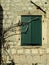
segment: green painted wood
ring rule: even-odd
[[[31,30],[30,32],[31,28],[31,24],[29,24],[29,28],[27,32],[25,33],[27,34],[21,34],[21,45],[25,45],[23,46],[27,45],[30,45],[31,41]],[[21,22],[28,22],[29,21],[31,17],[29,16],[21,16]],[[21,28],[22,30],[22,31],[26,29]]]
[[[21,34],[21,45],[23,46],[27,46],[31,45],[29,46],[34,45],[32,46],[37,45],[42,45],[42,16],[40,15],[22,15],[21,18],[21,22],[28,22],[28,21],[38,17],[38,19],[33,21],[31,21],[30,25],[29,23],[29,28],[27,32],[25,34]],[[25,27],[21,27],[22,30],[21,31],[25,30],[26,26]]]
[[[31,43],[34,45],[42,45],[42,16],[34,16],[31,18],[39,17],[39,18],[31,23],[31,36],[32,34],[31,39]]]

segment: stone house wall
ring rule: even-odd
[[[16,31],[21,28],[19,27],[17,27],[9,31],[5,34],[3,35],[5,36],[7,43],[6,41],[5,46],[8,46],[8,49],[7,50],[11,57],[12,58],[9,57],[7,53],[3,50],[2,54],[3,52],[3,60],[5,60],[5,62],[9,62],[9,59],[13,59],[15,63],[15,65],[33,65],[34,62],[34,64],[38,63],[38,65],[49,65],[49,0],[43,0],[39,1],[41,0],[37,1],[39,0],[34,0],[34,2],[38,4],[40,6],[46,11],[46,15],[43,15],[45,14],[41,11],[36,9],[36,7],[30,3],[30,0],[0,0],[0,4],[2,5],[3,9],[3,27],[5,30],[9,27],[19,22],[19,19],[21,22],[21,15],[27,15],[25,14],[30,15],[42,15],[42,46],[27,46],[29,47],[25,46],[26,47],[23,46],[22,48],[21,43],[21,35],[15,35],[8,38],[6,38],[8,36],[12,34],[18,33],[21,31]],[[47,3],[47,4],[44,3],[48,2]]]

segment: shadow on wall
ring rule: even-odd
[[[0,63],[1,65],[2,55],[1,53],[2,49],[2,45],[3,33],[2,35],[3,31],[3,9],[1,5],[0,6]]]

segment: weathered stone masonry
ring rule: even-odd
[[[5,39],[7,40],[6,45],[9,46],[8,50],[7,50],[11,57],[14,61],[16,65],[33,65],[31,64],[35,63],[33,64],[38,63],[38,65],[49,65],[49,0],[43,0],[39,1],[41,0],[35,2],[42,7],[46,12],[46,16],[43,15],[45,14],[41,11],[36,9],[36,7],[30,3],[30,0],[0,0],[0,4],[2,5],[4,11],[3,12],[4,17],[3,20],[3,25],[4,29],[6,29],[12,25],[14,25],[14,24],[19,22],[19,19],[21,22],[21,15],[26,15],[24,14],[30,15],[34,15],[32,14],[37,15],[35,14],[41,15],[41,13],[43,18],[42,19],[42,46],[41,47],[37,46],[39,47],[29,46],[30,47],[25,46],[27,47],[22,47],[21,44],[21,35],[15,35],[11,37]],[[11,34],[17,33],[21,32],[16,30],[20,28],[19,26],[18,28],[11,29],[13,30],[11,32],[11,30],[6,33],[5,36],[6,37]],[[9,58],[10,59],[7,53],[3,50],[2,54],[3,52],[3,60],[5,60],[5,62],[9,62]],[[47,2],[47,4],[44,3]],[[43,39],[44,37],[44,41]]]

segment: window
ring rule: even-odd
[[[21,21],[22,23],[26,23],[26,25],[21,27],[21,31],[25,30],[27,27],[28,25],[28,27],[27,31],[23,34],[21,34],[21,45],[24,46],[41,46],[42,44],[42,15],[22,15],[21,17]],[[27,25],[27,23],[28,23],[28,24]]]

